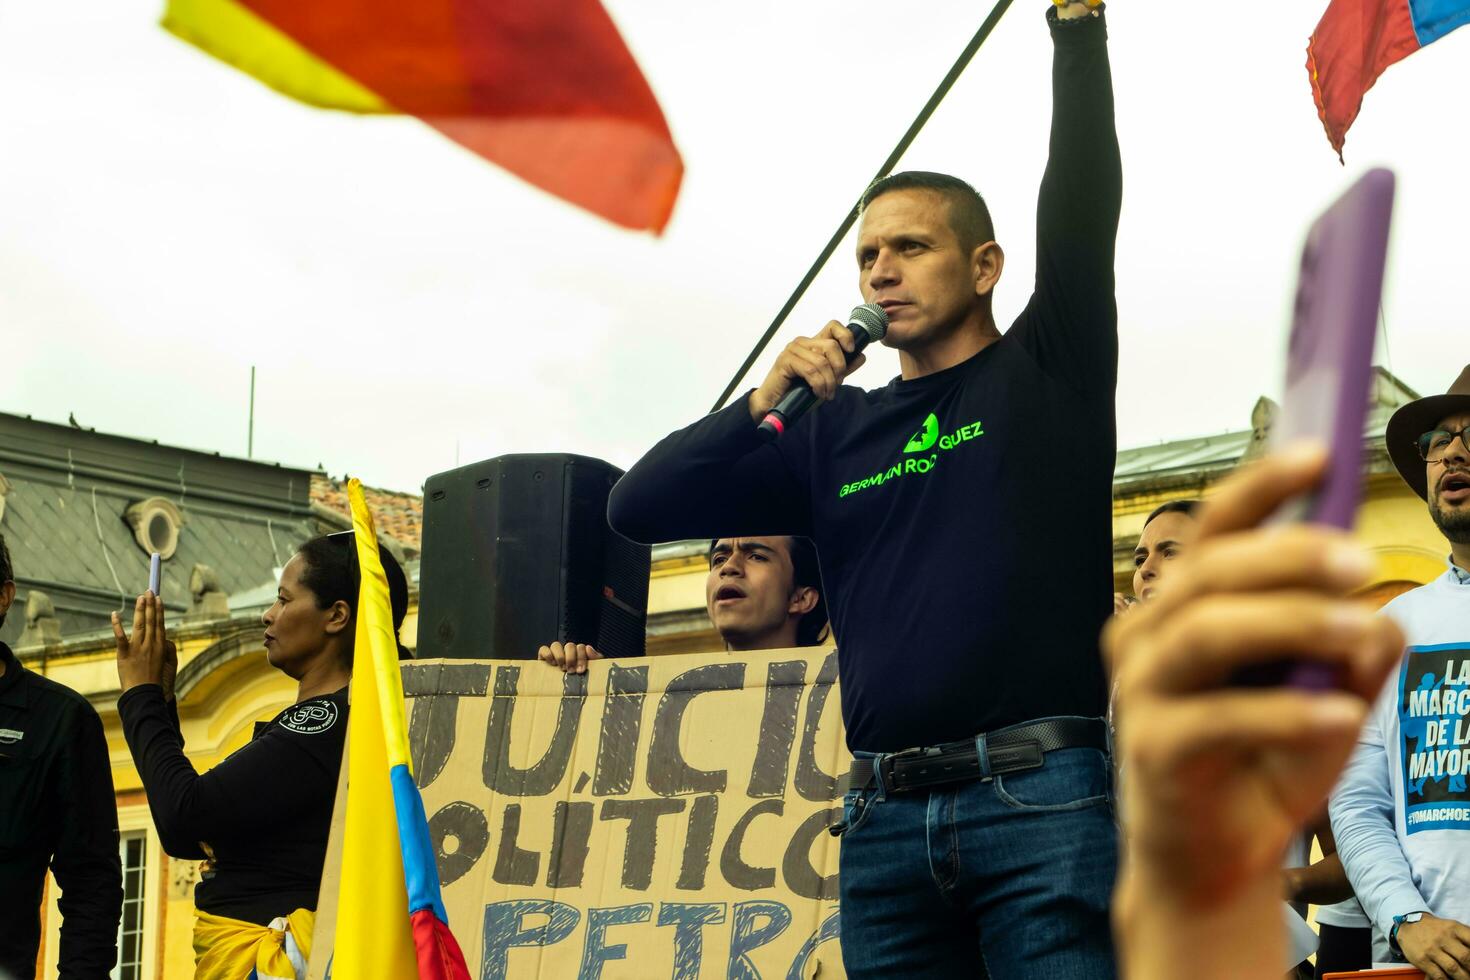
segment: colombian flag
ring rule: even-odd
[[[378,552],[376,532],[358,480],[353,478],[348,487],[361,579],[357,618],[348,738],[348,786],[339,905],[331,976],[347,980],[384,976],[402,980],[469,980],[465,959],[448,926],[422,802],[410,770],[402,685],[387,582]]]
[[[547,191],[627,227],[661,231],[670,216],[684,168],[657,100],[600,0],[167,0],[164,28],[283,93],[310,105],[362,113],[414,114],[450,138]]]
[[[1307,66],[1317,108],[1331,145],[1340,158],[1346,133],[1358,114],[1364,95],[1388,67],[1470,21],[1470,0],[1332,0],[1309,42]]]

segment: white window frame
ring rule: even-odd
[[[119,809],[119,828],[122,837],[144,835],[144,872],[140,978],[152,980],[160,976],[162,947],[161,930],[167,897],[163,891],[161,874],[165,860],[157,835],[153,828],[146,801]],[[61,918],[58,906],[59,888],[54,878],[48,874],[45,916],[43,927],[44,960],[42,976],[53,977],[57,975]],[[110,976],[118,977],[117,967]]]
[[[120,859],[122,864],[124,889],[123,912],[119,922],[118,943],[118,959],[110,973],[111,980],[145,980],[143,948],[149,931],[148,912],[154,903],[150,902],[147,884],[147,874],[153,862],[149,860],[148,835],[146,831],[127,831],[120,834],[119,845]],[[140,906],[134,931],[138,940],[132,972],[125,976],[123,959],[126,947],[124,937],[128,931],[128,914],[130,905]],[[142,872],[137,894],[130,896],[127,889],[129,876],[128,853],[134,842],[140,859]]]

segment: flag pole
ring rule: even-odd
[[[997,0],[995,6],[969,42],[869,184],[888,175],[892,170],[1011,5],[1012,0]],[[858,210],[855,202],[836,230],[767,329],[718,398],[711,411],[720,410],[759,357],[857,219]]]
[[[255,413],[256,367],[252,365],[250,371],[249,400],[247,435],[247,459],[253,459],[253,436]]]

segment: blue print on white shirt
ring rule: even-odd
[[[1470,830],[1470,795],[1466,775],[1470,768],[1470,643],[1450,643],[1409,648],[1401,673],[1399,707],[1404,777],[1404,824],[1408,835],[1427,830],[1459,829]]]

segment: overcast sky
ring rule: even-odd
[[[249,366],[258,366],[255,456],[409,490],[456,463],[512,452],[576,451],[627,465],[661,435],[703,414],[990,7],[986,0],[750,0],[737,6],[668,0],[610,0],[608,5],[659,97],[688,169],[673,219],[663,238],[623,231],[531,188],[410,119],[362,119],[300,107],[159,29],[159,0],[0,1],[0,409],[195,448],[245,455]],[[1378,358],[1421,392],[1443,391],[1469,357],[1464,237],[1470,223],[1464,95],[1470,70],[1470,30],[1450,36],[1391,70],[1368,97],[1341,168],[1325,140],[1308,91],[1303,48],[1327,0],[1283,0],[1267,5],[1165,4],[1115,0],[1109,12],[1126,189],[1118,258],[1122,361],[1118,403],[1121,447],[1245,427],[1256,396],[1279,391],[1284,337],[1302,234],[1313,216],[1368,165],[1390,164],[1401,177],[1386,304],[1389,350]],[[1050,53],[1041,0],[1018,0],[900,166],[947,171],[970,179],[989,199],[1009,262],[997,296],[997,319],[1008,325],[1030,293],[1036,186],[1045,161]],[[859,302],[850,241],[841,248],[749,379],[756,384],[780,347]],[[883,351],[854,380],[875,388],[897,372],[896,357]]]

